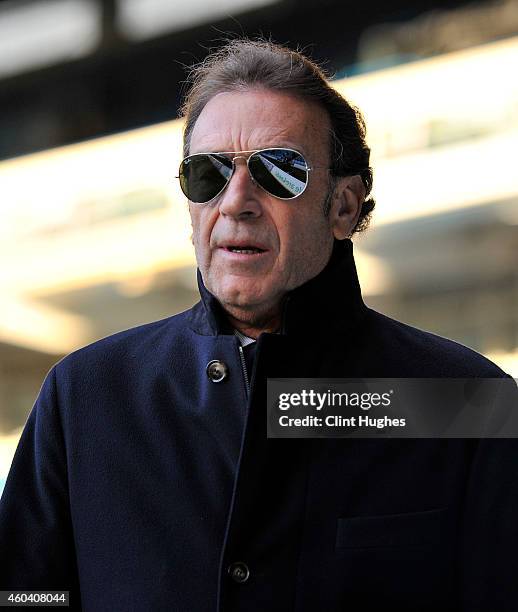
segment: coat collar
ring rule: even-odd
[[[314,335],[344,333],[357,327],[365,314],[366,308],[362,298],[354,260],[352,242],[348,239],[341,241],[335,240],[332,256],[325,268],[315,277],[290,292],[285,299],[283,313],[281,333],[289,335]],[[197,275],[201,300],[190,310],[190,327],[197,333],[203,335],[214,335],[233,334],[233,329],[228,322],[221,304],[204,286],[199,269]]]

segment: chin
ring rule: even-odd
[[[248,287],[248,283],[237,280],[220,287],[220,291],[213,292],[220,302],[235,308],[250,309],[261,309],[270,307],[274,299],[273,292],[269,288],[259,287],[252,282]]]
[[[253,307],[261,304],[263,300],[261,295],[253,291],[244,291],[240,288],[235,290],[228,290],[223,292],[221,301],[235,307],[244,308],[253,308]]]

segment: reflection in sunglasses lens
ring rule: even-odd
[[[270,149],[257,152],[250,157],[249,164],[250,171],[255,181],[270,194],[280,198],[292,198],[301,194],[305,189],[307,182],[307,166],[305,160],[299,153],[286,149]]]

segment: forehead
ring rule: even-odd
[[[287,146],[298,149],[301,153],[321,155],[327,153],[330,135],[330,122],[325,110],[315,103],[286,93],[259,89],[236,92],[228,92],[217,94],[207,103],[196,122],[191,136],[190,153],[213,151],[234,151],[249,150],[277,146]]]

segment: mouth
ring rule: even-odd
[[[240,243],[238,244],[228,244],[221,247],[224,250],[231,253],[243,255],[258,255],[266,252],[268,250],[261,246],[254,244]]]
[[[226,250],[233,253],[250,255],[259,254],[264,252],[266,251],[255,247],[248,246],[246,247],[225,247],[225,251]]]

